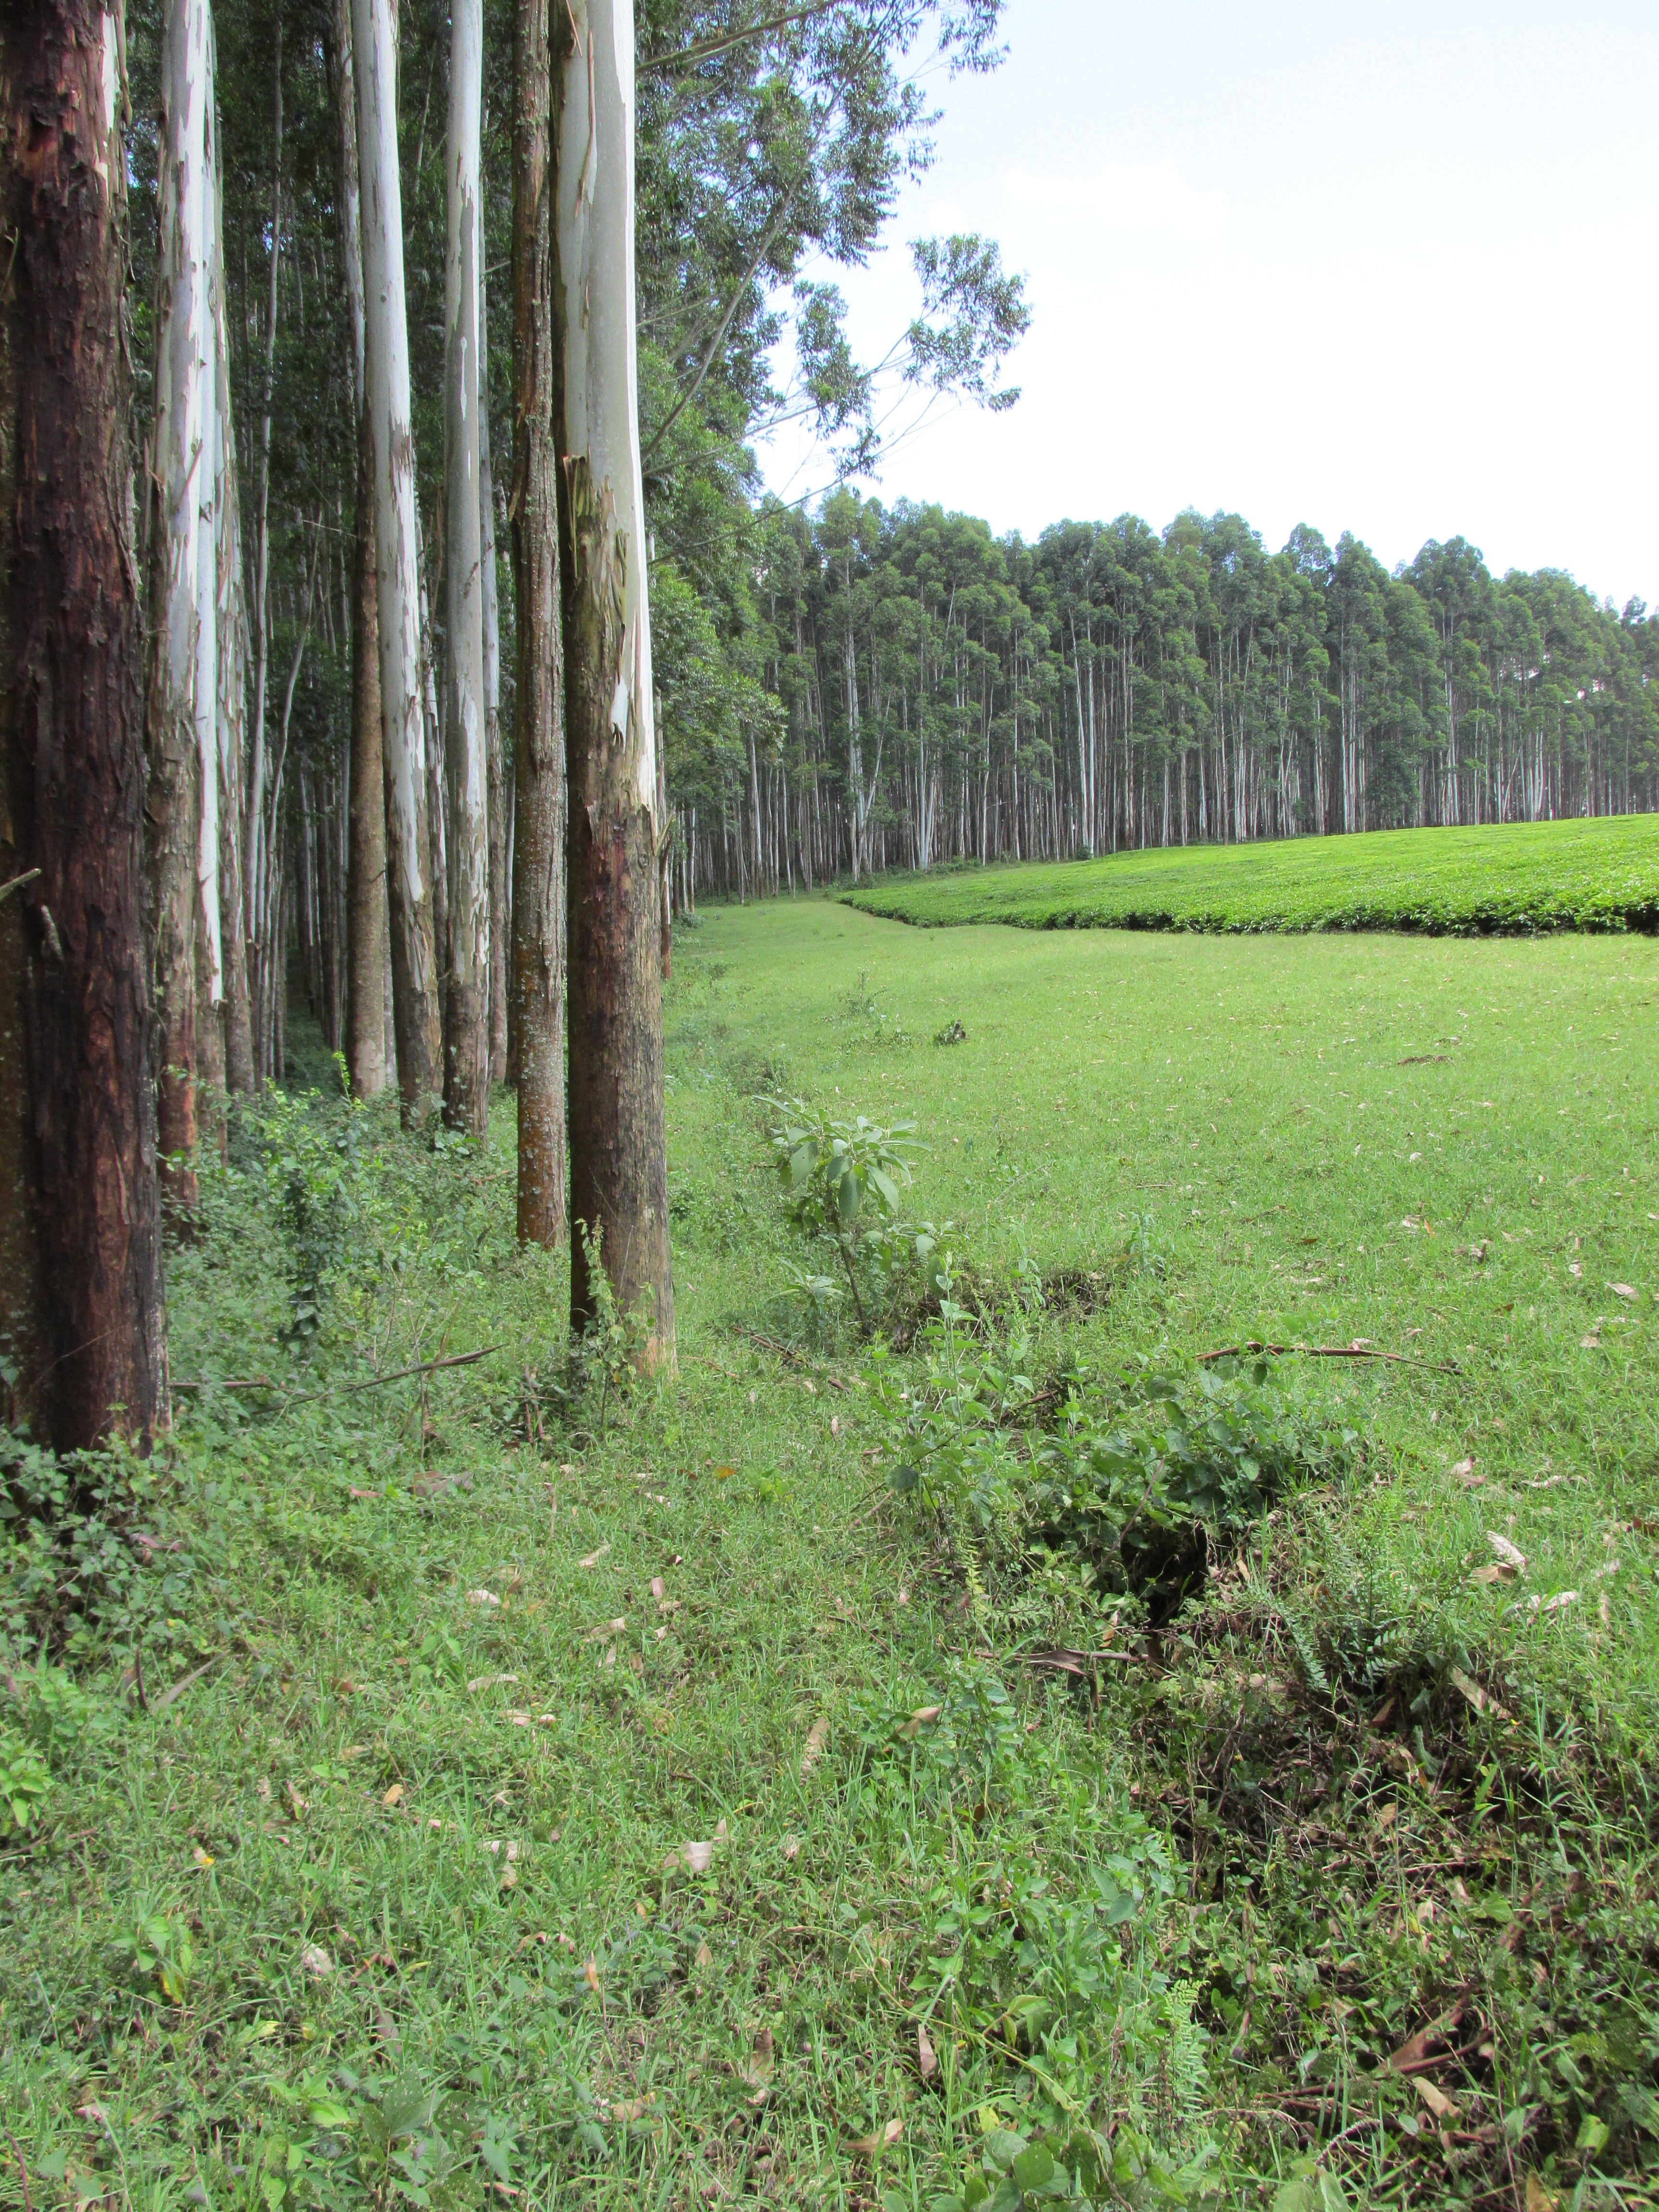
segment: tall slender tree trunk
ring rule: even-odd
[[[437,977],[424,792],[417,552],[396,94],[396,41],[389,0],[352,0],[366,307],[366,380],[374,460],[378,631],[390,919],[398,1081],[405,1116],[413,1117],[438,1085]]]
[[[570,838],[568,860],[571,1212],[589,1234],[572,1255],[572,1322],[582,1327],[599,1307],[589,1270],[599,1255],[621,1310],[647,1306],[645,1364],[673,1364],[675,1338],[666,1194],[659,952],[656,743],[636,389],[634,180],[634,18],[632,0],[570,0],[558,106],[556,197],[556,304],[562,314],[563,582]]]
[[[208,26],[205,0],[167,0],[162,36],[158,192],[159,226],[150,530],[152,632],[148,708],[148,848],[161,1064],[158,1073],[158,1132],[164,1193],[175,1218],[186,1217],[198,1202],[195,1159],[197,1142],[196,951],[198,856],[204,842],[203,749],[196,723],[199,687],[204,729],[212,730],[212,630],[211,549],[203,556],[202,505],[211,496],[212,459],[206,395],[214,374],[208,261]],[[205,648],[201,643],[204,597],[207,613]],[[210,681],[201,683],[204,650]]]
[[[386,821],[375,574],[374,447],[367,400],[365,366],[366,326],[356,88],[349,0],[334,0],[332,54],[343,252],[346,273],[357,434],[357,463],[351,556],[350,626],[352,684],[347,860],[346,1055],[351,1093],[359,1099],[377,1096],[387,1084],[384,990],[386,950]]]
[[[489,831],[479,415],[480,403],[481,223],[479,201],[483,55],[483,0],[453,0],[446,179],[447,205],[444,544],[447,767],[450,802],[448,963],[445,999],[445,1114],[449,1125],[482,1141],[487,1127],[489,1070]]]
[[[138,582],[134,562],[125,295],[124,21],[98,0],[12,0],[0,26],[0,887],[30,878],[0,895],[0,1338],[16,1371],[8,1411],[60,1449],[93,1445],[113,1428],[142,1442],[152,1431],[161,1373],[160,1247],[142,842],[144,749]]]
[[[216,730],[219,793],[219,903],[224,979],[224,1080],[228,1091],[248,1094],[255,1084],[247,964],[243,832],[245,744],[246,718],[247,636],[240,522],[240,495],[229,366],[228,320],[224,280],[222,169],[216,157],[212,167],[216,410]]]
[[[566,951],[566,775],[562,640],[554,399],[560,377],[553,285],[550,115],[553,82],[546,0],[516,0],[514,28],[513,166],[514,447],[513,537],[516,654],[511,980],[517,1084],[517,1231],[520,1242],[554,1247],[568,1234],[564,995]]]
[[[271,232],[264,343],[264,385],[253,554],[253,726],[245,801],[246,817],[243,842],[246,932],[252,1000],[258,1008],[269,1005],[270,994],[270,963],[283,955],[264,943],[262,921],[270,909],[268,879],[271,860],[267,841],[268,764],[266,718],[270,672],[270,453],[282,234],[281,208],[283,111],[282,83],[282,20],[277,16],[274,37]],[[256,1071],[262,1079],[276,1073],[268,1063],[269,1024],[258,1018],[252,1024]]]
[[[487,316],[484,286],[481,276],[479,302],[479,404],[478,409],[485,730],[489,845],[489,979],[488,1078],[493,1085],[507,1080],[508,1040],[507,971],[509,921],[507,814],[500,711],[500,641],[495,500],[489,425]]]

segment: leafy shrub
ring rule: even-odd
[[[1233,1544],[1287,1484],[1346,1466],[1356,1442],[1351,1433],[1325,1434],[1302,1419],[1276,1386],[1265,1359],[1243,1372],[1234,1360],[1170,1374],[1151,1367],[1110,1378],[1075,1368],[1044,1395],[1055,1404],[1048,1428],[1028,1426],[1037,1407],[1023,1338],[988,1341],[952,1298],[923,1331],[924,1378],[921,1389],[884,1389],[894,1488],[915,1498],[991,1565],[1015,1574],[1069,1561],[1099,1596],[1160,1590],[1165,1607],[1182,1593],[1196,1546]]]
[[[911,1261],[925,1269],[935,1264],[937,1235],[927,1224],[907,1225],[898,1218],[899,1193],[912,1182],[910,1156],[920,1148],[910,1121],[883,1126],[865,1116],[839,1120],[799,1099],[766,1101],[776,1120],[769,1131],[790,1219],[805,1237],[840,1263],[861,1333],[868,1333],[890,1291],[896,1272]],[[796,1272],[796,1292],[821,1313],[828,1312],[838,1288],[824,1273]]]

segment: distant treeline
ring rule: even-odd
[[[741,896],[889,868],[1376,829],[1604,815],[1653,809],[1659,789],[1659,618],[1634,599],[1620,614],[1556,569],[1494,578],[1468,542],[1431,543],[1393,575],[1352,535],[1330,546],[1305,526],[1277,554],[1237,515],[1183,514],[1161,535],[1132,515],[1107,525],[1057,523],[1032,544],[937,507],[882,506],[842,490],[814,518],[769,503],[726,541],[748,573],[686,580],[671,557],[654,577],[680,902],[704,890]]]

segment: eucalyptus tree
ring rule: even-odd
[[[418,555],[398,129],[396,39],[391,0],[352,0],[353,68],[356,93],[365,301],[365,380],[373,456],[379,665],[386,830],[388,898],[398,1084],[405,1115],[413,1115],[439,1086],[440,1030],[433,910],[431,848],[425,791]]]
[[[387,953],[386,811],[380,699],[374,517],[374,447],[366,377],[367,321],[356,76],[350,0],[333,0],[329,52],[336,129],[338,227],[350,332],[349,365],[357,461],[352,500],[349,642],[352,686],[349,765],[346,1057],[352,1093],[360,1099],[377,1096],[387,1085],[384,1004]]]
[[[518,1099],[517,1231],[520,1241],[553,1247],[568,1235],[564,1034],[566,779],[557,454],[553,406],[559,369],[552,246],[552,58],[546,0],[515,0],[514,40],[513,187],[513,537],[517,671],[514,706],[514,817],[510,981]]]
[[[204,981],[222,1000],[217,908],[216,536],[213,507],[217,376],[210,274],[213,237],[211,33],[207,0],[167,0],[161,44],[153,432],[149,460],[151,609],[148,716],[148,838],[156,1000],[161,1028],[157,1119],[164,1187],[171,1207],[181,1216],[197,1206],[197,945],[200,864],[209,856],[212,900],[202,918],[206,934]]]
[[[448,898],[444,1003],[444,1099],[448,1124],[481,1140],[486,1130],[489,1097],[489,860],[484,623],[485,606],[480,423],[487,389],[481,376],[483,249],[480,193],[483,22],[482,0],[453,0],[446,172],[447,228],[444,487]]]
[[[567,556],[562,565],[570,837],[568,846],[570,1216],[585,1231],[572,1255],[572,1317],[580,1328],[601,1310],[592,1268],[602,1263],[617,1307],[628,1313],[647,1304],[645,1364],[672,1366],[676,1346],[667,1206],[661,1018],[659,839],[665,829],[659,781],[635,348],[634,22],[632,0],[572,0],[564,15],[555,100],[554,305],[561,344],[556,411]]]
[[[144,744],[141,617],[132,540],[126,280],[124,29],[120,0],[15,0],[0,16],[0,224],[9,242],[0,280],[0,1336],[6,1342],[8,1415],[61,1449],[94,1445],[113,1429],[142,1443],[153,1429],[161,1373],[160,1244],[142,843]]]

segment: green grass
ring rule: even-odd
[[[905,932],[837,904],[716,910],[678,939],[666,1020],[680,1375],[656,1388],[563,1399],[563,1262],[513,1249],[509,1101],[480,1158],[329,1109],[282,1117],[270,1170],[212,1181],[210,1233],[173,1261],[172,1374],[182,1382],[271,1375],[276,1391],[178,1391],[173,1443],[147,1473],[117,1467],[71,1559],[10,1522],[0,1756],[46,1762],[52,1789],[0,1861],[0,2203],[101,2201],[137,2207],[518,2202],[538,2207],[929,2206],[978,2169],[989,2115],[1030,2135],[1081,2091],[1123,2155],[1111,2203],[1515,2204],[1656,2203],[1654,1741],[1659,1641],[1654,1026],[1659,947],[1638,937],[1239,939]],[[887,1482],[914,1395],[951,1349],[904,1325],[885,1354],[784,1297],[799,1242],[783,1218],[759,1093],[916,1122],[926,1146],[910,1194],[1041,1392],[1065,1371],[1191,1373],[1190,1356],[1245,1341],[1383,1349],[1406,1360],[1280,1358],[1287,1419],[1352,1436],[1351,1459],[1285,1494],[1173,1620],[1090,1595],[1055,1554],[921,1510]],[[1002,2008],[1060,1981],[1070,2034],[1007,2048]],[[1387,2054],[1449,2020],[1421,2076],[1456,2109],[1442,2124]],[[336,1385],[489,1345],[479,1364],[347,1395]],[[1115,1612],[1114,1657],[1073,1674],[1024,1662],[1036,1647],[1095,1650]],[[1513,1583],[1473,1582],[1492,1531],[1527,1557]],[[295,1285],[325,1285],[320,1327],[295,1334]]]
[[[1109,927],[1206,932],[1404,931],[1458,935],[1574,931],[1652,931],[1659,923],[1659,817],[1641,816],[1546,823],[1416,830],[1134,852],[1096,860],[945,870],[889,878],[845,894],[848,902],[872,913],[926,927],[995,921],[1034,928]]]

